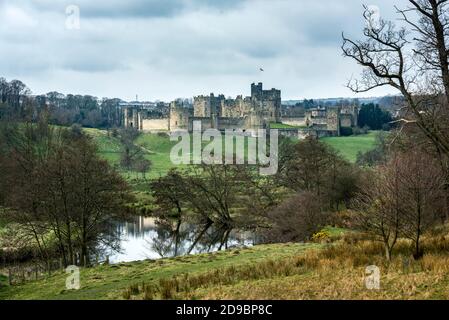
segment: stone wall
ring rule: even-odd
[[[282,119],[282,123],[287,125],[294,126],[306,126],[306,121],[304,117],[283,117]]]
[[[142,119],[141,124],[142,122],[141,129],[139,130],[146,131],[168,131],[169,129],[169,118],[164,118],[166,119]]]
[[[233,129],[233,130],[240,129],[246,129],[246,119],[242,118],[219,118],[218,121],[218,129],[220,130]]]
[[[136,128],[137,130],[141,130],[141,125],[139,113],[140,110],[132,108],[124,108],[124,127],[127,128]]]
[[[276,89],[264,90],[262,83],[256,84],[251,84],[251,96],[243,98],[241,95],[234,99],[225,99],[224,95],[220,95],[216,98],[213,93],[209,96],[198,96],[194,98],[194,110],[193,115],[198,118],[215,117],[223,118],[244,119],[250,117],[245,122],[239,121],[248,125],[255,124],[256,128],[260,127],[263,122],[280,122],[281,118],[281,91]],[[211,121],[214,122],[213,118]]]

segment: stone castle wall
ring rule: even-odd
[[[164,118],[160,119],[142,119],[141,124],[141,131],[168,131],[169,129],[169,119],[167,118]]]
[[[193,106],[186,105],[181,101],[175,101],[170,104],[168,116],[165,113],[164,117],[155,118],[149,113],[138,108],[130,107],[124,109],[124,123],[125,127],[133,127],[140,131],[187,130],[191,131],[193,128],[193,121],[202,121],[202,129],[214,128],[219,130],[232,129],[240,129],[247,130],[267,128],[271,122],[281,122],[281,91],[276,89],[264,90],[262,83],[251,84],[251,96],[246,97],[238,96],[234,99],[226,99],[223,95],[215,96],[213,93],[208,96],[195,96]]]
[[[287,125],[299,127],[306,126],[306,119],[303,117],[282,117],[282,123]]]

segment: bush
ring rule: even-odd
[[[328,215],[323,212],[320,205],[321,201],[319,197],[312,193],[305,192],[299,193],[284,202],[268,214],[268,218],[272,224],[272,228],[266,235],[268,242],[290,242],[305,241],[311,238],[313,234],[320,230],[328,222]]]
[[[312,241],[320,243],[324,242],[328,242],[326,241],[330,240],[330,236],[329,232],[328,232],[324,230],[319,231],[321,232],[315,233],[312,237]]]

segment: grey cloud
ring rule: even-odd
[[[351,95],[343,86],[352,73],[356,74],[359,70],[355,64],[342,58],[339,47],[342,30],[358,37],[363,24],[360,17],[363,0],[326,0],[315,2],[304,0],[147,0],[112,0],[108,1],[68,0],[57,1],[51,0],[0,0],[3,8],[16,8],[24,20],[29,16],[33,24],[9,25],[4,15],[7,10],[0,10],[0,46],[0,76],[28,80],[31,88],[35,90],[89,93],[101,96],[133,97],[137,93],[142,97],[168,99],[218,90],[231,96],[246,92],[248,83],[261,80],[268,86],[282,88],[284,97],[293,98],[333,95]],[[65,30],[65,6],[73,3],[79,5],[81,10],[81,30]],[[393,3],[388,0],[378,0],[377,4],[385,14],[394,12]],[[263,66],[265,73],[258,71]]]
[[[64,12],[65,8],[70,5],[75,5],[79,7],[84,18],[140,18],[171,17],[176,15],[194,10],[206,9],[227,10],[237,7],[247,0],[115,0],[103,1],[81,0],[74,1],[72,0],[63,0],[56,2],[53,0],[3,0],[4,3],[19,3],[24,6],[44,12]]]

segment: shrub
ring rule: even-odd
[[[305,241],[311,238],[314,233],[320,230],[326,223],[328,219],[328,215],[321,210],[319,197],[311,193],[303,192],[305,193],[300,193],[285,201],[268,215],[269,220],[273,223],[273,227],[266,235],[268,242],[284,242]]]
[[[322,243],[320,242],[325,242],[329,240],[330,240],[330,236],[329,232],[323,230],[319,232],[314,234],[312,237],[312,241]]]

